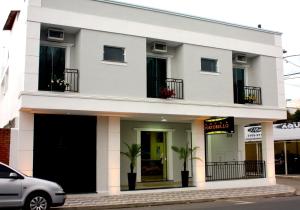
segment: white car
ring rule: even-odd
[[[61,187],[56,183],[44,180],[26,176],[19,172],[0,162],[0,208],[17,207],[24,207],[25,210],[46,210],[52,207],[57,206],[61,206],[64,204],[66,197],[65,193]]]

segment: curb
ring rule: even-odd
[[[283,175],[281,176],[276,176],[276,180],[277,178],[282,179],[280,178],[284,179],[287,179],[300,180],[300,176],[295,176]]]
[[[181,204],[196,203],[213,202],[219,200],[240,199],[261,198],[283,197],[295,196],[296,195],[296,190],[294,189],[293,191],[285,193],[271,194],[262,195],[256,196],[257,195],[252,196],[248,196],[230,197],[222,197],[214,199],[196,199],[190,200],[170,201],[162,202],[142,203],[134,203],[124,204],[108,205],[100,206],[102,205],[96,206],[88,206],[68,207],[60,207],[54,208],[52,209],[59,210],[92,210],[113,209],[124,208],[145,207],[157,206],[168,205]]]

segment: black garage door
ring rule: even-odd
[[[34,177],[42,178],[48,180],[54,181],[60,184],[67,193],[87,193],[96,192],[96,117],[84,116],[62,115],[46,115],[36,114],[34,118],[34,147],[33,170]]]

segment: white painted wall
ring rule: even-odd
[[[2,61],[5,65],[0,73],[0,85],[7,70],[8,72],[8,86],[7,91],[4,96],[2,93],[0,96],[0,127],[4,126],[11,120],[18,116],[19,103],[18,98],[20,91],[24,90],[24,82],[25,54],[26,50],[27,18],[27,2],[20,1],[18,2],[11,1],[4,3],[6,4],[3,8],[3,12],[0,16],[0,22],[4,24],[11,10],[19,10],[21,11],[15,20],[14,25],[11,31],[5,31],[1,30],[0,32],[3,39],[0,43],[1,44],[0,48],[6,48],[8,51],[9,57],[3,58],[6,59]]]
[[[235,133],[231,136],[227,136],[227,134],[223,134],[207,135],[208,149],[207,153],[209,162],[221,162],[234,161],[238,161],[238,133],[237,126],[235,126]]]
[[[200,20],[166,14],[148,10],[133,8],[135,7],[122,6],[115,4],[107,3],[99,1],[79,0],[42,0],[42,7],[46,7],[55,9],[71,11],[75,13],[83,13],[98,16],[102,16],[115,19],[120,19],[131,22],[137,22],[145,24],[156,25],[164,27],[176,28],[199,33],[213,34],[215,35],[228,37],[238,39],[246,40],[263,43],[272,44],[276,43],[273,34],[258,32],[257,29],[252,28],[252,30],[225,25],[204,19]]]
[[[146,39],[142,38],[129,36],[82,29],[79,38],[78,37],[79,47],[78,55],[79,63],[78,67],[80,71],[80,93],[85,94],[114,96],[137,97],[146,97]],[[119,47],[125,48],[126,58],[126,63],[123,65],[110,64],[103,62],[103,49],[104,45]]]
[[[163,40],[207,46],[218,48],[271,56],[278,57],[282,55],[282,48],[274,44],[274,34],[263,31],[260,32],[256,30],[242,29],[242,33],[237,32],[225,35],[227,30],[240,30],[240,28],[232,27],[227,27],[223,28],[219,25],[215,25],[223,29],[218,33],[209,32],[209,28],[213,28],[214,24],[210,23],[204,27],[205,31],[206,32],[192,31],[181,26],[180,28],[172,27],[172,25],[166,26],[158,24],[138,22],[130,20],[126,20],[126,18],[102,16],[100,11],[105,8],[102,3],[85,0],[78,0],[76,5],[74,2],[68,4],[68,9],[62,10],[68,1],[53,1],[54,5],[49,1],[41,7],[30,7],[30,13],[29,20],[32,21],[43,22],[51,24],[55,24],[64,25],[72,27],[80,28],[125,34],[142,37],[146,37]],[[124,11],[118,11],[118,7],[114,7],[115,9],[109,13],[111,13],[131,15]],[[252,37],[262,36],[267,35],[262,39],[252,39]],[[149,17],[148,18],[159,18],[159,13]],[[181,21],[189,21],[191,20],[181,17]],[[174,16],[168,16],[168,18],[172,17],[172,21],[177,18]],[[147,17],[147,12],[143,10],[143,15]],[[133,14],[137,14],[139,11],[135,9]],[[80,11],[76,10],[80,4]],[[243,40],[244,37],[248,37],[249,39]],[[239,34],[239,36],[235,38],[235,34]],[[260,42],[264,39],[267,39],[262,43]],[[75,12],[71,10],[75,8]],[[198,23],[202,23],[199,19]],[[158,19],[162,22],[162,19]],[[75,7],[70,7],[71,5]]]

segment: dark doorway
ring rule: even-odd
[[[245,83],[245,74],[244,69],[240,68],[234,68],[233,70],[233,74],[234,98],[234,103],[243,104],[245,103],[245,93],[244,89]]]
[[[160,98],[160,90],[165,87],[167,87],[166,83],[167,75],[167,60],[165,59],[159,58],[147,57],[147,97],[154,98]]]
[[[167,180],[167,158],[166,136],[164,132],[154,132],[143,131],[141,134],[141,174],[142,182],[155,181],[163,181]]]
[[[64,48],[45,46],[41,46],[40,49],[39,73],[39,90],[52,90],[52,85],[51,81],[64,80],[65,64],[65,50]]]
[[[96,192],[96,117],[84,116],[62,115],[48,115],[36,114],[34,118],[34,146],[33,169],[33,176],[44,179],[54,181],[60,184],[67,193],[89,193]]]

